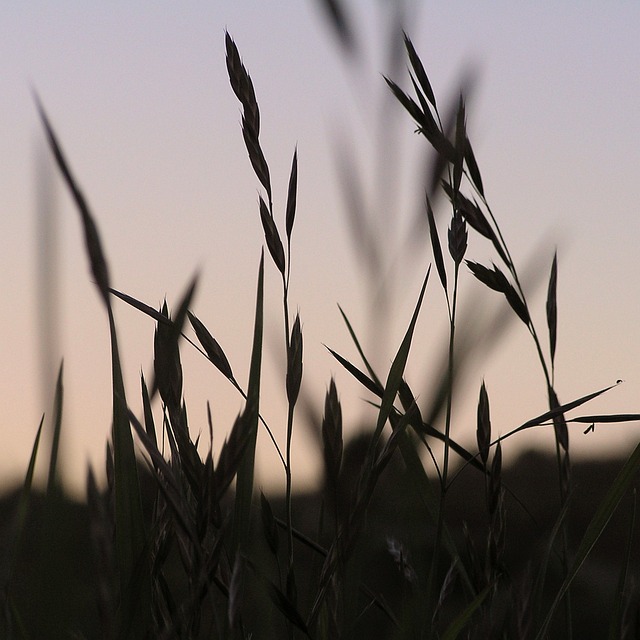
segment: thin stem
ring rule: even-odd
[[[443,533],[450,449],[450,439],[454,369],[455,325],[459,275],[459,263],[456,262],[454,268],[454,279],[453,298],[449,315],[450,321],[447,384],[447,402],[444,437],[444,452],[442,474],[440,480],[441,487],[434,549],[429,578],[428,603],[427,611],[429,616],[433,616],[435,604],[435,599],[437,570]],[[428,619],[429,637],[431,637],[434,630]]]
[[[480,197],[488,212],[507,260],[506,265],[512,276],[522,301],[528,309],[525,295],[519,279],[515,265],[495,217],[484,195],[479,193]],[[552,369],[550,373],[542,348],[540,339],[531,318],[527,326],[532,337],[538,354],[538,358],[542,367],[548,393],[550,410],[552,407],[552,398],[555,394],[554,382],[555,372],[552,363]],[[560,443],[557,432],[555,432],[555,445],[558,474],[558,481],[561,505],[565,505],[567,499],[568,487],[565,487],[564,472],[563,468],[565,463],[569,465],[569,454],[566,450],[563,457],[563,449]],[[568,571],[568,533],[566,519],[561,528],[562,554],[561,558],[564,576]],[[568,639],[572,638],[572,632],[571,597],[568,589],[565,596],[565,632]],[[566,481],[570,483],[570,475]],[[473,181],[468,181],[473,185]]]

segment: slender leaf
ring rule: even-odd
[[[499,440],[503,440],[520,431],[547,423],[558,415],[566,413],[599,396],[618,385],[614,384],[560,406],[550,410],[526,422],[499,438]],[[492,443],[492,445],[497,444],[497,440]]]
[[[143,557],[146,547],[146,536],[132,435],[130,429],[114,319],[109,296],[110,287],[107,263],[103,252],[98,230],[85,199],[72,174],[53,130],[37,96],[34,97],[56,161],[78,208],[84,229],[86,248],[97,287],[107,309],[111,341],[113,401],[112,437],[114,446],[116,509],[116,541],[122,598],[125,605],[121,610],[121,628],[123,634],[141,638],[150,626],[150,581]],[[134,607],[128,604],[134,602],[138,604]]]
[[[233,548],[236,553],[248,541],[253,487],[255,451],[257,435],[259,408],[263,332],[263,299],[264,277],[264,253],[262,253],[259,267],[253,344],[247,393],[247,402],[242,418],[242,427],[249,442],[244,450],[237,475],[235,505],[233,529]]]
[[[426,274],[410,323],[405,335],[391,366],[384,389],[374,435],[371,446],[374,447],[380,436],[385,423],[388,419],[403,378],[405,368],[407,361],[415,327],[426,289],[430,273],[430,266]]]
[[[325,13],[337,36],[342,47],[350,54],[354,54],[356,45],[355,33],[351,22],[345,9],[345,6],[341,0],[318,0],[324,9]]]
[[[636,477],[640,467],[640,443],[634,450],[620,471],[604,497],[586,529],[563,582],[558,591],[543,623],[537,635],[535,640],[543,640],[547,633],[548,628],[559,604],[589,554],[597,542],[624,495]]]
[[[107,263],[105,259],[96,225],[84,196],[72,174],[55,134],[38,96],[34,95],[37,108],[46,131],[50,146],[60,170],[75,202],[81,217],[85,235],[85,243],[93,276],[104,303],[109,307],[109,276]]]
[[[382,393],[382,384],[379,378],[376,374],[365,355],[360,343],[350,322],[343,309],[338,305],[339,310],[346,325],[350,335],[359,354],[362,359],[364,364],[371,379],[380,390],[380,393],[375,393],[381,397]]]
[[[15,571],[18,555],[18,551],[26,521],[32,486],[35,467],[45,416],[43,415],[40,421],[33,444],[30,457],[17,508],[16,525],[16,531],[13,543],[13,549],[9,556],[10,565],[7,584],[10,584]]]
[[[437,229],[434,216],[428,195],[426,198],[426,208],[428,220],[431,243],[437,270],[444,291],[447,292],[447,276]]]
[[[442,640],[455,640],[464,629],[473,615],[480,607],[489,593],[493,589],[493,585],[488,585],[477,595],[471,603],[470,602],[451,623],[442,636]]]
[[[141,389],[143,404],[144,419],[146,432],[153,443],[157,448],[157,438],[155,425],[151,405],[151,401],[145,379],[143,374],[141,374]]]
[[[628,596],[626,592],[628,580],[629,570],[631,566],[634,537],[636,514],[636,489],[634,488],[632,492],[633,505],[631,511],[631,516],[624,559],[621,567],[613,605],[610,620],[608,640],[617,640],[623,637],[624,607],[624,603]]]
[[[278,553],[279,543],[277,523],[276,523],[269,501],[261,490],[260,494],[261,504],[261,512],[264,535],[271,551],[275,555]]]
[[[640,421],[640,414],[603,414],[599,415],[591,415],[575,417],[567,420],[567,422],[588,423],[616,423],[636,421]]]
[[[555,252],[553,260],[549,280],[546,305],[546,312],[549,334],[551,361],[553,366],[555,357],[557,333],[557,252]]]
[[[63,362],[61,362],[58,374],[55,391],[53,422],[53,431],[50,455],[47,489],[48,496],[59,488],[59,482],[57,466],[59,448],[62,424],[63,406]]]
[[[337,353],[325,345],[327,349],[343,366],[348,371],[364,386],[378,397],[382,397],[384,391],[382,387],[372,380],[354,365]]]
[[[466,144],[466,125],[465,104],[462,95],[460,95],[458,109],[456,117],[455,144],[456,155],[453,170],[453,179],[454,195],[459,193],[464,161],[464,155]]]
[[[138,300],[129,295],[112,288],[108,289],[113,295],[157,321],[169,325],[173,324],[168,316],[161,313],[162,312]]]

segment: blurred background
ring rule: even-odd
[[[543,336],[546,281],[555,249],[559,256],[556,386],[563,402],[624,379],[625,383],[587,406],[584,413],[640,411],[639,213],[634,192],[640,161],[639,4],[632,2],[534,3],[433,3],[356,0],[344,3],[354,39],[350,50],[339,44],[321,1],[150,3],[6,0],[0,8],[0,92],[4,99],[0,128],[0,269],[2,288],[0,326],[1,483],[18,481],[24,474],[41,414],[51,412],[55,374],[63,355],[65,396],[61,463],[65,486],[82,496],[88,462],[102,472],[111,411],[108,321],[90,276],[78,214],[49,158],[31,92],[38,93],[98,223],[115,287],[153,306],[176,303],[196,270],[201,274],[194,310],[224,348],[239,382],[246,384],[251,345],[257,269],[263,240],[257,203],[260,187],[249,163],[240,128],[241,108],[229,86],[224,55],[225,28],[232,34],[252,78],[261,112],[261,141],[271,172],[277,220],[283,229],[287,186],[294,147],[299,155],[298,213],[293,234],[291,309],[300,311],[304,337],[304,403],[319,416],[330,376],[336,375],[347,434],[356,433],[373,415],[365,394],[324,348],[324,343],[358,364],[357,355],[337,308],[342,305],[383,379],[405,331],[431,255],[422,219],[427,151],[411,120],[389,95],[382,73],[409,89],[401,36],[403,27],[416,45],[443,111],[456,97],[462,78],[472,78],[467,126],[488,198],[526,283]],[[522,323],[501,326],[499,340],[474,353],[454,399],[454,437],[473,446],[478,389],[484,378],[489,393],[494,434],[503,434],[546,409],[545,385],[533,344]],[[184,346],[185,393],[192,429],[206,433],[206,400],[210,400],[218,447],[244,403],[224,378],[188,345]],[[285,436],[284,347],[279,273],[267,263],[263,414],[281,443]],[[430,284],[406,376],[423,403],[440,378],[447,319],[443,294],[434,276]],[[131,408],[140,414],[139,373],[151,378],[154,322],[137,311],[116,302],[124,369]],[[573,454],[600,458],[620,454],[636,444],[640,428],[631,424],[602,426],[585,436],[581,424],[570,427]],[[462,277],[462,322],[483,343],[492,317],[506,305],[465,271]],[[314,483],[322,461],[318,443],[301,410],[295,437],[294,479],[300,488]],[[263,437],[258,448],[258,483],[281,488],[284,476],[270,442]],[[553,446],[551,430],[511,438],[505,452]],[[486,264],[495,256],[473,234],[466,257]],[[365,216],[370,240],[350,222],[355,207]],[[450,212],[439,202],[443,234]]]

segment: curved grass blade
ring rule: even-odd
[[[115,323],[109,296],[109,282],[108,267],[102,248],[98,231],[85,199],[73,176],[41,103],[35,95],[36,104],[55,158],[80,213],[85,235],[85,243],[96,285],[107,309],[111,342],[112,368],[112,395],[113,413],[112,434],[114,449],[115,475],[116,540],[122,603],[137,602],[138,606],[122,610],[121,629],[135,637],[143,637],[150,625],[150,592],[149,567],[142,561],[146,548],[146,536],[132,435],[127,414],[127,407],[118,348]]]
[[[105,305],[109,307],[109,280],[108,267],[102,249],[98,231],[83,194],[73,177],[58,141],[38,96],[34,94],[36,105],[47,135],[52,152],[79,211],[82,220],[85,236],[85,241],[91,268],[95,281]]]

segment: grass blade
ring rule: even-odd
[[[543,640],[557,608],[564,595],[607,525],[611,517],[617,508],[624,494],[628,489],[640,469],[640,443],[634,450],[624,465],[599,506],[584,534],[565,578],[557,593],[544,621],[537,635],[535,640]]]
[[[245,410],[242,416],[242,427],[248,441],[241,460],[237,476],[233,531],[233,549],[235,554],[248,541],[253,487],[255,452],[257,434],[260,390],[263,331],[263,300],[264,278],[264,253],[262,253],[259,268],[253,343]]]
[[[16,532],[13,544],[13,551],[9,554],[10,562],[9,577],[7,581],[7,585],[11,582],[18,556],[18,549],[26,520],[28,507],[39,446],[41,436],[44,423],[44,414],[40,421],[32,449],[29,462],[17,508],[16,525]]]
[[[429,198],[427,195],[426,202],[426,206],[429,228],[431,243],[437,270],[443,288],[446,295],[447,289],[447,276],[437,229],[433,212]]]
[[[499,438],[499,440],[503,440],[523,430],[544,424],[558,416],[568,412],[597,397],[614,388],[618,384],[614,384],[555,408],[544,413],[526,422]],[[588,422],[590,418],[596,417],[606,419],[612,416],[586,416],[581,419],[575,418],[569,421],[579,421]],[[627,417],[635,416],[637,414],[627,414]],[[495,445],[497,440],[491,444]],[[626,417],[622,415],[620,417]]]
[[[383,387],[379,378],[376,374],[365,355],[360,343],[350,322],[343,309],[338,305],[339,310],[346,325],[350,335],[363,362],[371,379],[380,390],[380,393],[374,392],[381,397]]]
[[[34,95],[36,105],[46,132],[52,152],[79,211],[82,220],[85,236],[85,242],[90,262],[91,269],[96,283],[105,305],[109,307],[109,277],[107,264],[102,249],[98,231],[83,194],[73,176],[43,107],[37,95]]]
[[[121,292],[110,287],[110,291],[113,295],[159,322],[166,324],[171,324],[171,320],[156,309],[138,300],[127,294]]]
[[[72,174],[44,110],[37,96],[35,96],[36,104],[55,158],[80,213],[85,235],[85,243],[96,285],[108,312],[112,361],[112,397],[113,411],[112,434],[114,448],[115,478],[116,541],[120,579],[122,607],[121,627],[124,637],[143,637],[149,627],[150,617],[150,583],[147,579],[148,569],[142,559],[146,546],[146,537],[133,441],[127,413],[126,399],[119,355],[115,323],[109,296],[110,287],[107,263],[102,248],[98,230],[85,199]]]
[[[57,464],[61,431],[62,424],[63,396],[63,362],[61,362],[56,383],[54,406],[53,425],[53,430],[49,466],[47,489],[48,496],[53,492],[59,489],[59,479],[57,471]]]
[[[380,436],[383,428],[390,414],[399,389],[401,385],[407,361],[415,327],[426,289],[429,278],[431,267],[428,268],[409,326],[393,361],[389,372],[382,397],[380,409],[371,446],[374,447]]]
[[[633,536],[635,528],[636,514],[636,491],[634,487],[633,494],[633,506],[626,547],[624,561],[620,571],[615,598],[613,604],[608,637],[608,640],[616,640],[623,637],[624,611],[624,604],[627,596],[626,592],[628,580],[629,569],[631,564],[633,545]]]
[[[553,260],[549,280],[546,307],[546,312],[549,335],[551,362],[553,367],[556,349],[557,329],[557,252],[555,252]]]
[[[336,352],[326,346],[327,349],[334,357],[348,371],[366,388],[377,396],[381,398],[384,391],[383,387],[372,380],[358,368]]]
[[[113,414],[112,431],[114,466],[115,504],[115,523],[116,545],[120,578],[121,602],[121,632],[125,638],[142,638],[150,626],[151,602],[150,568],[145,554],[147,550],[145,525],[141,499],[136,458],[129,420],[114,317],[109,303],[108,310],[111,344],[112,366],[112,406]]]
[[[5,585],[3,589],[4,593],[4,608],[5,629],[9,630],[16,626],[22,631],[22,637],[27,638],[22,617],[16,607],[12,593],[12,584],[14,577],[27,516],[30,497],[38,450],[44,422],[44,414],[40,421],[32,449],[28,466],[17,506],[15,532],[9,553],[9,566]]]

